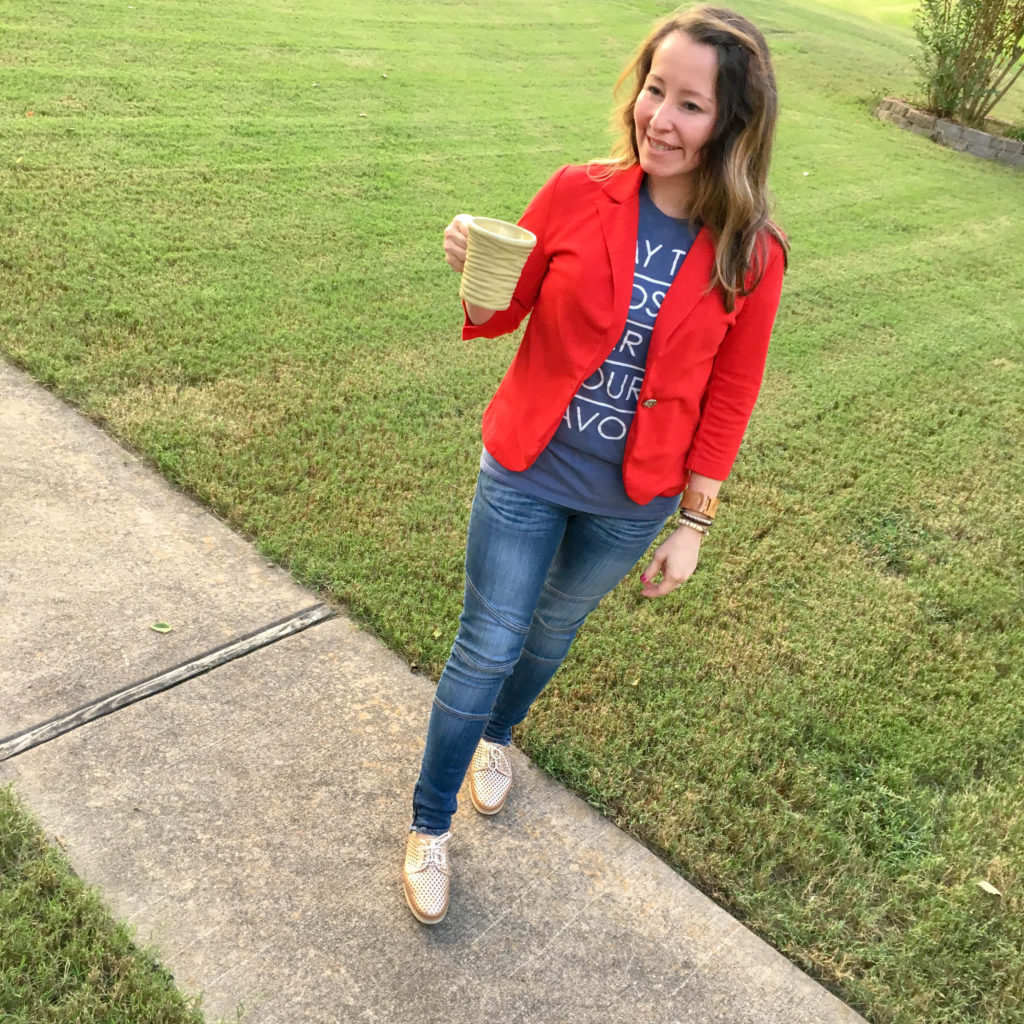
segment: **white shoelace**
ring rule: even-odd
[[[503,748],[499,745],[489,743],[487,748],[488,750],[488,770],[496,770],[505,775],[511,775],[511,767]]]
[[[420,869],[424,870],[432,864],[442,870],[447,870],[447,856],[445,843],[449,840],[451,835],[450,831],[440,836],[433,837],[428,845],[423,851],[423,858]]]

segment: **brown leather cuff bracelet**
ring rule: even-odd
[[[681,495],[680,508],[703,515],[713,520],[720,502],[717,497],[709,497],[701,492],[686,487]]]

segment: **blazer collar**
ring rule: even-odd
[[[616,173],[604,183],[604,192],[617,202],[622,203],[637,196],[642,182],[643,174],[642,167],[638,163],[620,172]]]

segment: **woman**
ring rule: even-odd
[[[465,598],[459,631],[433,703],[406,851],[403,886],[412,914],[428,925],[442,920],[449,903],[448,843],[457,794],[468,769],[471,801],[484,815],[500,811],[512,784],[506,749],[512,732],[561,663],[586,616],[640,558],[678,508],[677,524],[640,576],[644,597],[659,598],[678,588],[693,572],[758,393],[785,266],[787,243],[769,218],[766,182],[777,110],[774,78],[765,40],[749,21],[726,8],[698,7],[661,21],[619,78],[619,86],[633,77],[632,94],[621,110],[622,135],[612,160],[561,169],[543,186],[519,222],[539,238],[505,312],[467,305],[464,338],[494,337],[512,330],[531,313],[521,346],[484,417],[481,469],[468,530]],[[460,273],[465,259],[468,217],[460,214],[445,230],[445,259]]]

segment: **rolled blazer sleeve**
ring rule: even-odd
[[[744,299],[735,321],[722,340],[704,393],[700,418],[686,461],[686,470],[723,481],[732,468],[761,387],[769,342],[780,299],[785,262],[782,246],[772,239],[769,260],[758,286]]]
[[[533,307],[548,267],[550,256],[547,245],[547,228],[559,180],[569,167],[561,167],[541,188],[530,203],[518,223],[536,235],[537,242],[526,263],[517,285],[509,309],[497,312],[483,324],[475,325],[466,316],[463,328],[463,339],[484,338],[494,338],[515,330]]]

